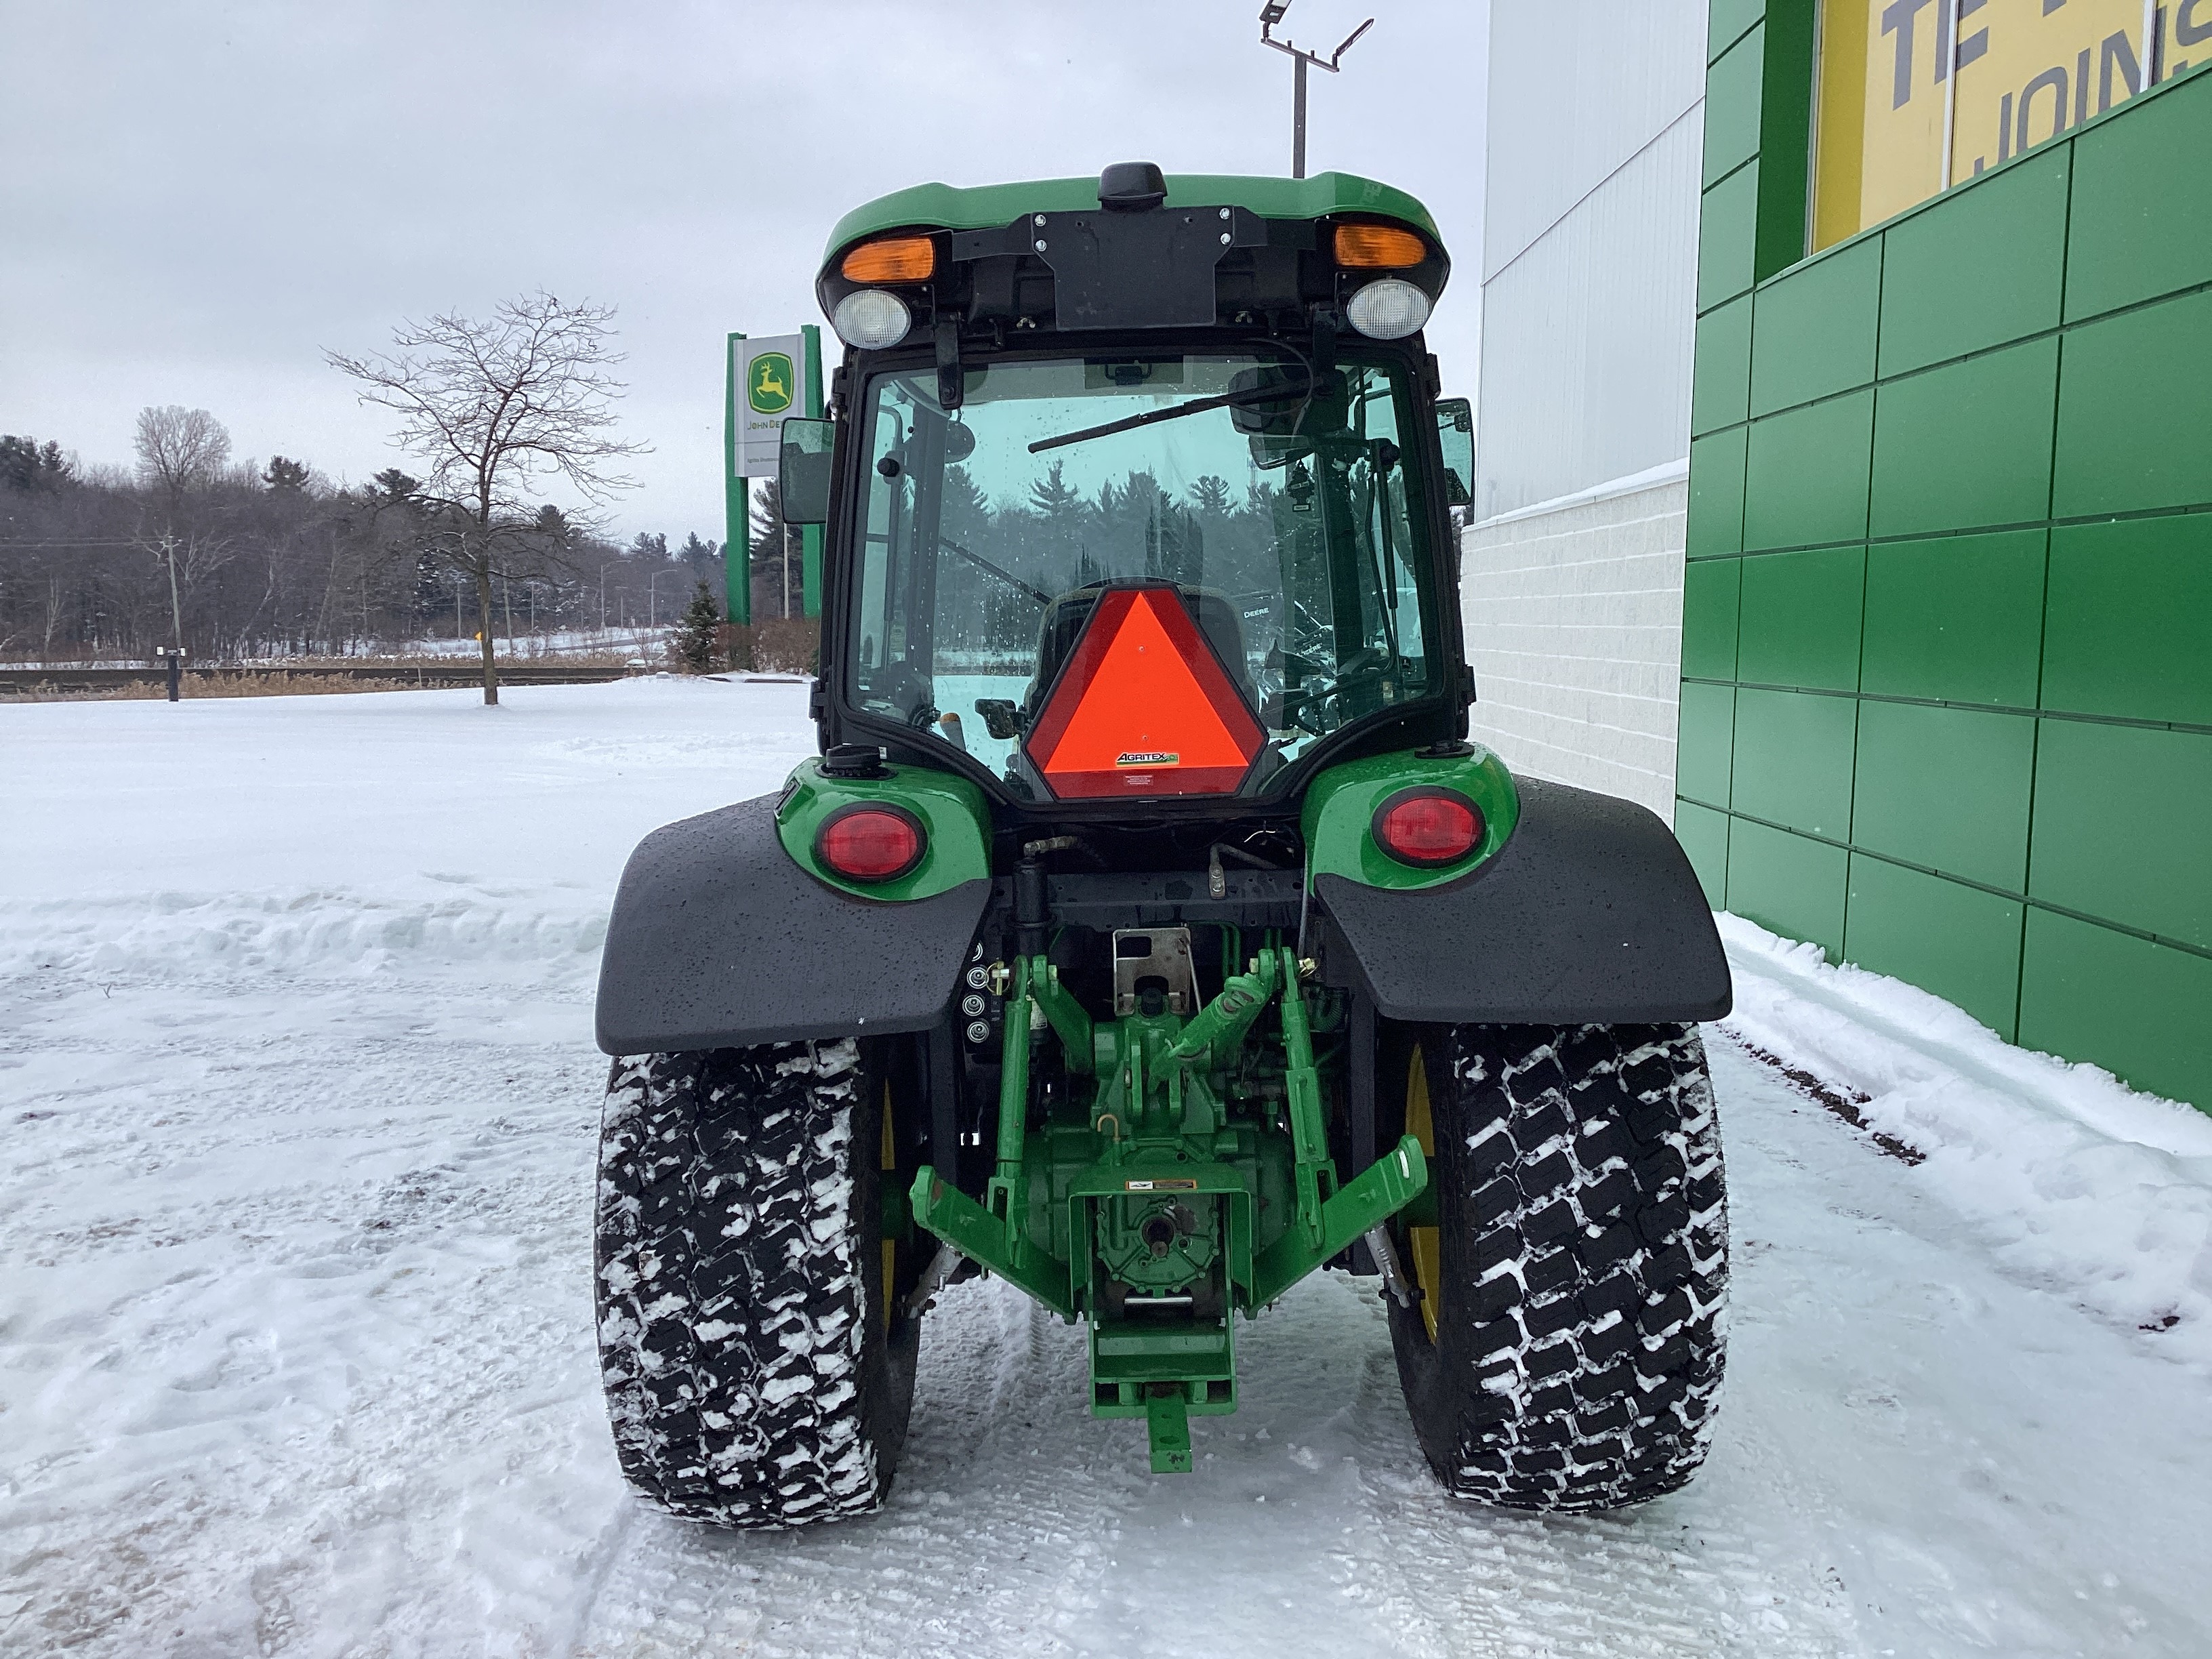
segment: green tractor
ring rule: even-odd
[[[1184,176],[1130,162],[1091,179],[903,191],[858,209],[835,228],[817,292],[845,348],[823,419],[785,424],[781,488],[787,520],[826,525],[818,746],[780,793],[664,827],[640,845],[623,877],[605,948],[597,1036],[615,1060],[604,1120],[597,1213],[597,1320],[615,1439],[628,1480],[674,1514],[727,1527],[782,1527],[867,1511],[885,1497],[907,1439],[921,1321],[949,1280],[992,1273],[1085,1333],[1092,1413],[1142,1423],[1154,1472],[1192,1468],[1191,1419],[1236,1410],[1237,1328],[1323,1267],[1376,1281],[1417,1441],[1450,1493],[1524,1510],[1607,1510],[1680,1487],[1704,1458],[1720,1377],[1727,1241],[1720,1140],[1697,1023],[1728,1012],[1731,984],[1707,904],[1669,830],[1636,805],[1511,774],[1468,733],[1453,506],[1469,500],[1472,421],[1422,344],[1449,264],[1431,215],[1409,195],[1364,179]]]

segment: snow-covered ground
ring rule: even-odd
[[[1086,1417],[1081,1340],[996,1285],[960,1286],[933,1317],[906,1468],[881,1516],[799,1535],[721,1537],[669,1522],[629,1499],[614,1471],[592,1359],[587,1215],[602,1060],[590,1046],[589,1004],[605,904],[629,847],[659,822],[773,787],[808,740],[803,687],[659,680],[512,691],[491,711],[464,692],[0,708],[0,1653],[131,1655],[2201,1655],[2212,1651],[2212,1121],[1998,1043],[1940,1003],[1728,923],[1741,1009],[1711,1040],[1732,1177],[1736,1278],[1731,1370],[1712,1462],[1686,1493],[1614,1518],[1546,1520],[1454,1505],[1431,1486],[1407,1430],[1372,1285],[1321,1276],[1243,1334],[1240,1413],[1195,1423],[1197,1474],[1149,1477],[1139,1428]],[[1923,1162],[1908,1166],[1818,1104],[1746,1044],[1813,1073]]]

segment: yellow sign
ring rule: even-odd
[[[2185,69],[2192,49],[2200,61],[2212,52],[2212,0],[2162,0],[2155,12],[2161,35],[2153,53],[2144,52],[2146,9],[2140,0],[1821,0],[1812,237],[1814,250],[1843,240],[2061,133],[2142,89]]]

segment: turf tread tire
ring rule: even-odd
[[[619,1058],[613,1066],[603,1116],[597,1200],[595,1295],[603,1378],[620,1467],[631,1485],[674,1516],[732,1528],[784,1528],[871,1510],[888,1492],[910,1412],[916,1334],[913,1321],[882,1319],[880,1104],[854,1042],[847,1040]]]
[[[1489,1027],[1468,1025],[1403,1031],[1401,1055],[1419,1042],[1431,1092],[1442,1280],[1435,1341],[1419,1308],[1391,1307],[1390,1322],[1402,1385],[1425,1455],[1454,1495],[1511,1508],[1558,1511],[1602,1510],[1641,1503],[1682,1487],[1705,1458],[1723,1365],[1728,1224],[1717,1121],[1702,1046],[1694,1026]],[[1498,1182],[1511,1182],[1516,1201],[1501,1208]]]

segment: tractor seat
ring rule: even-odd
[[[1031,725],[1061,665],[1093,613],[1102,592],[1109,586],[1158,586],[1162,584],[1101,581],[1060,595],[1051,601],[1041,622],[1036,674],[1028,689],[1023,705],[1024,725]],[[1248,705],[1256,707],[1256,700],[1249,678],[1238,611],[1227,594],[1214,589],[1167,583],[1174,588]]]

